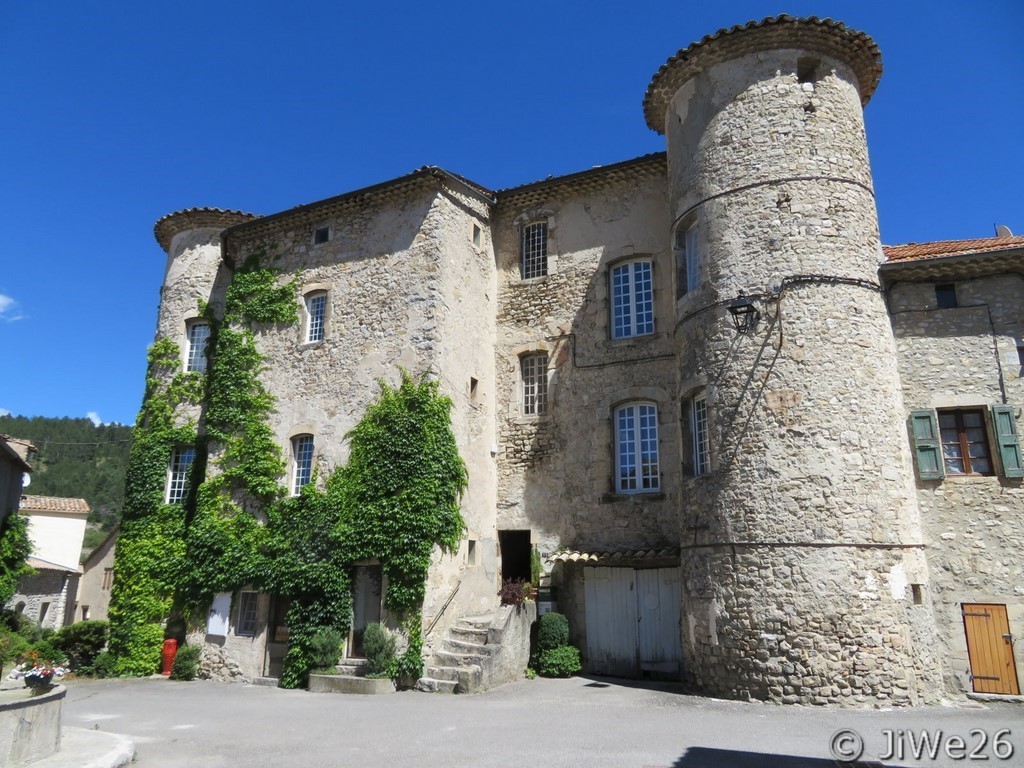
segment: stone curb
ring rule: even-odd
[[[41,760],[32,763],[32,768],[123,768],[131,763],[135,753],[135,744],[128,736],[75,727],[63,727],[61,737],[61,747],[59,751]]]

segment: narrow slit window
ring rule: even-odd
[[[710,473],[710,458],[708,420],[708,413],[706,395],[702,394],[693,399],[691,407],[691,418],[693,446],[693,460],[694,476],[700,476]]]

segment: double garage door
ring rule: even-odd
[[[642,569],[597,567],[585,567],[583,571],[587,640],[587,672],[594,674],[634,678],[678,679],[681,671],[680,620],[680,580],[678,567]]]

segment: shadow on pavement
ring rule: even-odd
[[[668,768],[834,768],[844,766],[869,768],[876,767],[883,768],[879,762],[869,762],[837,763],[835,760],[729,750],[700,747],[691,747]]]

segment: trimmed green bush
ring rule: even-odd
[[[541,651],[538,658],[537,671],[541,676],[563,678],[572,676],[581,670],[580,655],[578,649],[570,645],[563,645],[552,649]]]
[[[344,638],[340,630],[330,627],[325,627],[316,631],[310,639],[309,644],[310,659],[313,671],[319,671],[332,670],[338,662]]]
[[[103,651],[95,657],[91,670],[91,674],[96,677],[103,678],[107,678],[115,676],[115,660],[112,654],[108,651]]]
[[[363,649],[369,663],[367,677],[391,677],[395,674],[396,654],[396,641],[393,635],[378,623],[370,623],[365,629],[363,639]]]
[[[88,673],[93,664],[96,657],[103,649],[107,642],[108,622],[94,620],[84,621],[65,627],[58,631],[53,640],[54,645],[67,654],[69,665],[72,670],[78,672]]]
[[[175,657],[169,679],[178,680],[190,681],[194,679],[197,673],[202,647],[195,644],[195,646],[186,646],[179,648]]]
[[[34,651],[37,654],[40,661],[48,661],[55,665],[64,666],[67,662],[67,657],[64,651],[57,647],[48,639],[41,639],[31,644],[30,651]]]
[[[552,612],[539,617],[537,640],[537,646],[539,651],[551,650],[569,644],[569,624],[567,618],[562,614]]]

